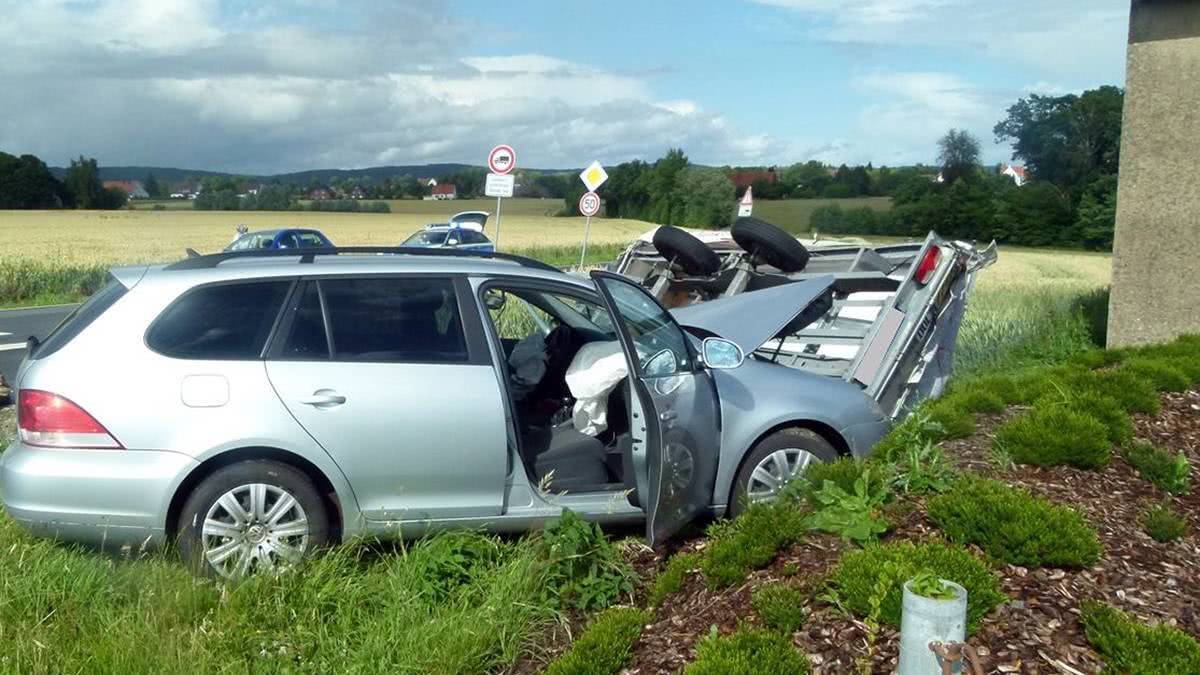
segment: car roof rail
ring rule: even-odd
[[[165,266],[165,270],[189,270],[214,268],[224,261],[239,259],[277,258],[298,257],[300,263],[312,263],[317,256],[328,256],[348,254],[383,254],[451,258],[479,258],[514,262],[524,267],[547,271],[562,272],[558,268],[538,260],[519,255],[496,252],[437,249],[413,247],[359,246],[342,247],[317,247],[298,249],[279,249],[228,251],[204,255],[192,256]]]

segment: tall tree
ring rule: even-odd
[[[726,174],[722,170],[688,167],[678,172],[675,194],[680,211],[673,224],[700,227],[728,227],[734,214],[735,198],[735,187]]]
[[[18,157],[0,152],[0,209],[39,209],[54,208],[63,206],[64,187],[50,172],[46,165],[37,157],[29,154]]]
[[[143,181],[143,187],[151,198],[158,198],[164,196],[164,191],[162,186],[157,179],[155,175],[152,172],[147,175]]]
[[[980,144],[977,138],[965,130],[951,129],[938,141],[939,155],[939,162],[944,181],[949,184],[960,178],[971,178],[976,174],[980,159]]]
[[[97,162],[94,158],[86,158],[81,155],[77,160],[72,160],[65,179],[66,188],[69,193],[76,208],[85,209],[92,209],[105,208],[107,199],[99,174]]]
[[[1023,160],[1036,179],[1052,182],[1077,199],[1087,185],[1100,176],[1118,172],[1123,89],[1113,86],[1103,86],[1080,95],[1050,96],[1034,95],[1019,100],[1008,108],[1006,118],[995,124],[994,131],[997,142],[1012,141],[1013,158]]]

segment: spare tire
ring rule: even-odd
[[[751,217],[738,217],[731,228],[731,235],[739,246],[759,261],[776,268],[785,273],[793,273],[803,270],[809,259],[809,252],[796,238],[773,224]]]
[[[689,276],[711,276],[719,271],[721,262],[719,256],[709,246],[693,235],[679,228],[664,225],[658,228],[653,235],[652,242],[656,250],[667,260],[679,264]]]

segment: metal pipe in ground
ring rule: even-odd
[[[961,645],[965,638],[967,599],[967,590],[954,582],[942,580],[946,587],[953,590],[955,597],[948,599],[933,599],[913,593],[907,581],[903,587],[899,666],[898,675],[958,674],[963,672],[963,662],[960,649],[948,658],[947,645]],[[935,644],[939,646],[937,652],[930,646]]]

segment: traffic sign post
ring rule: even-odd
[[[585,230],[581,253],[580,266],[582,270],[586,257],[586,252],[590,230],[590,223],[591,217],[599,212],[601,201],[595,191],[607,180],[608,175],[598,160],[593,162],[579,174],[580,178],[588,190],[580,199],[578,206],[580,213],[586,217]]]
[[[590,224],[591,218],[599,212],[601,201],[600,197],[594,191],[590,191],[583,194],[580,199],[578,206],[580,213],[586,217],[585,226],[585,233],[581,252],[580,269],[582,269],[584,265],[586,257],[586,252],[590,231]]]
[[[753,207],[752,186],[747,186],[746,190],[739,204],[738,213],[738,217],[747,217],[751,216]]]
[[[488,155],[487,164],[491,172],[488,177],[485,186],[485,195],[497,197],[496,224],[494,243],[496,250],[499,250],[501,229],[501,201],[503,197],[511,197],[513,192],[514,177],[508,174],[516,167],[516,154],[514,149],[508,145],[501,144],[492,148]]]

